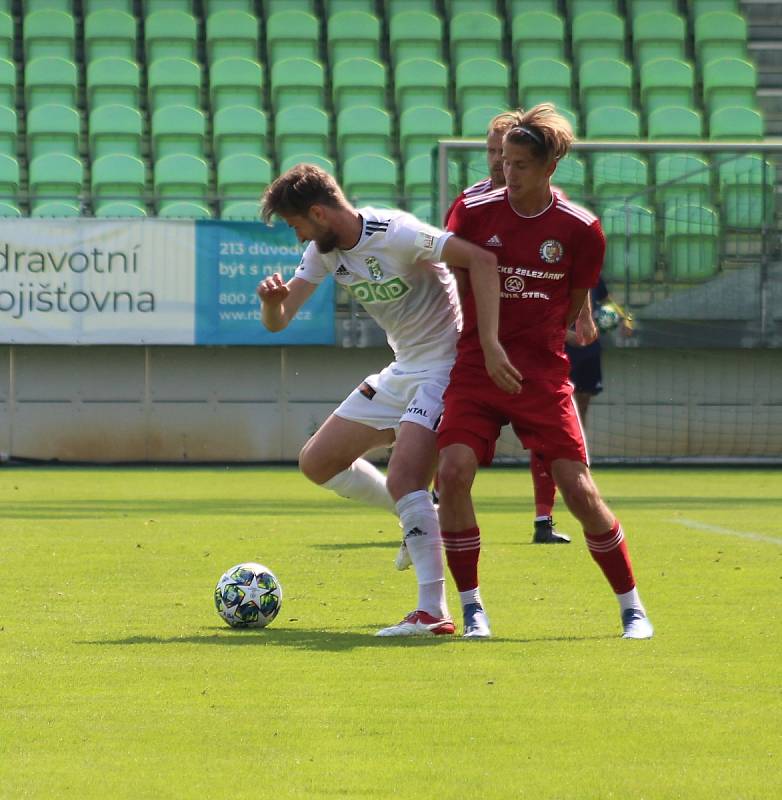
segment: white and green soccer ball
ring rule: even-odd
[[[282,587],[273,572],[264,565],[253,562],[245,562],[232,567],[223,574],[215,587],[214,602],[218,613],[229,626],[236,627],[264,627],[274,620],[280,610],[282,601]]]
[[[620,313],[616,307],[610,303],[606,303],[599,306],[594,316],[596,325],[598,329],[601,333],[606,333],[615,330],[619,325],[622,318]]]

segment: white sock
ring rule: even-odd
[[[632,590],[626,593],[616,595],[620,605],[620,609],[622,612],[630,608],[635,608],[641,610],[645,615],[645,609],[641,601],[637,588],[635,586]]]
[[[482,607],[483,607],[479,587],[473,589],[459,592],[460,601],[463,609],[467,605],[476,603]]]
[[[419,591],[418,608],[436,617],[443,617],[448,615],[446,600],[442,541],[438,518],[429,491],[419,490],[404,495],[395,505],[403,528],[405,541],[417,576]]]
[[[384,474],[368,461],[360,458],[353,462],[348,468],[321,485],[326,488],[345,498],[354,500],[385,509],[395,513],[394,501],[388,493]]]

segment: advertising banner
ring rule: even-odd
[[[330,280],[320,287],[285,332],[271,334],[262,327],[255,287],[261,278],[278,270],[288,280],[299,261],[303,249],[287,226],[203,221],[62,219],[0,219],[0,344],[251,344],[334,344],[334,287]]]

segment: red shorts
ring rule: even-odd
[[[460,443],[471,447],[481,465],[489,465],[493,459],[497,439],[503,426],[509,423],[525,448],[541,455],[547,465],[559,458],[589,463],[585,438],[573,397],[573,385],[567,381],[548,382],[534,379],[524,379],[521,394],[511,395],[496,387],[486,374],[457,374],[455,369],[444,397],[445,408],[437,433],[437,445],[440,450],[452,444]]]

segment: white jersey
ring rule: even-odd
[[[461,323],[461,314],[454,276],[440,260],[444,244],[452,234],[422,222],[403,210],[364,208],[357,209],[362,217],[362,231],[358,243],[351,249],[320,253],[314,242],[310,242],[295,273],[296,277],[319,285],[329,273],[352,294],[385,332],[397,362],[404,368],[432,368],[453,362]]]

